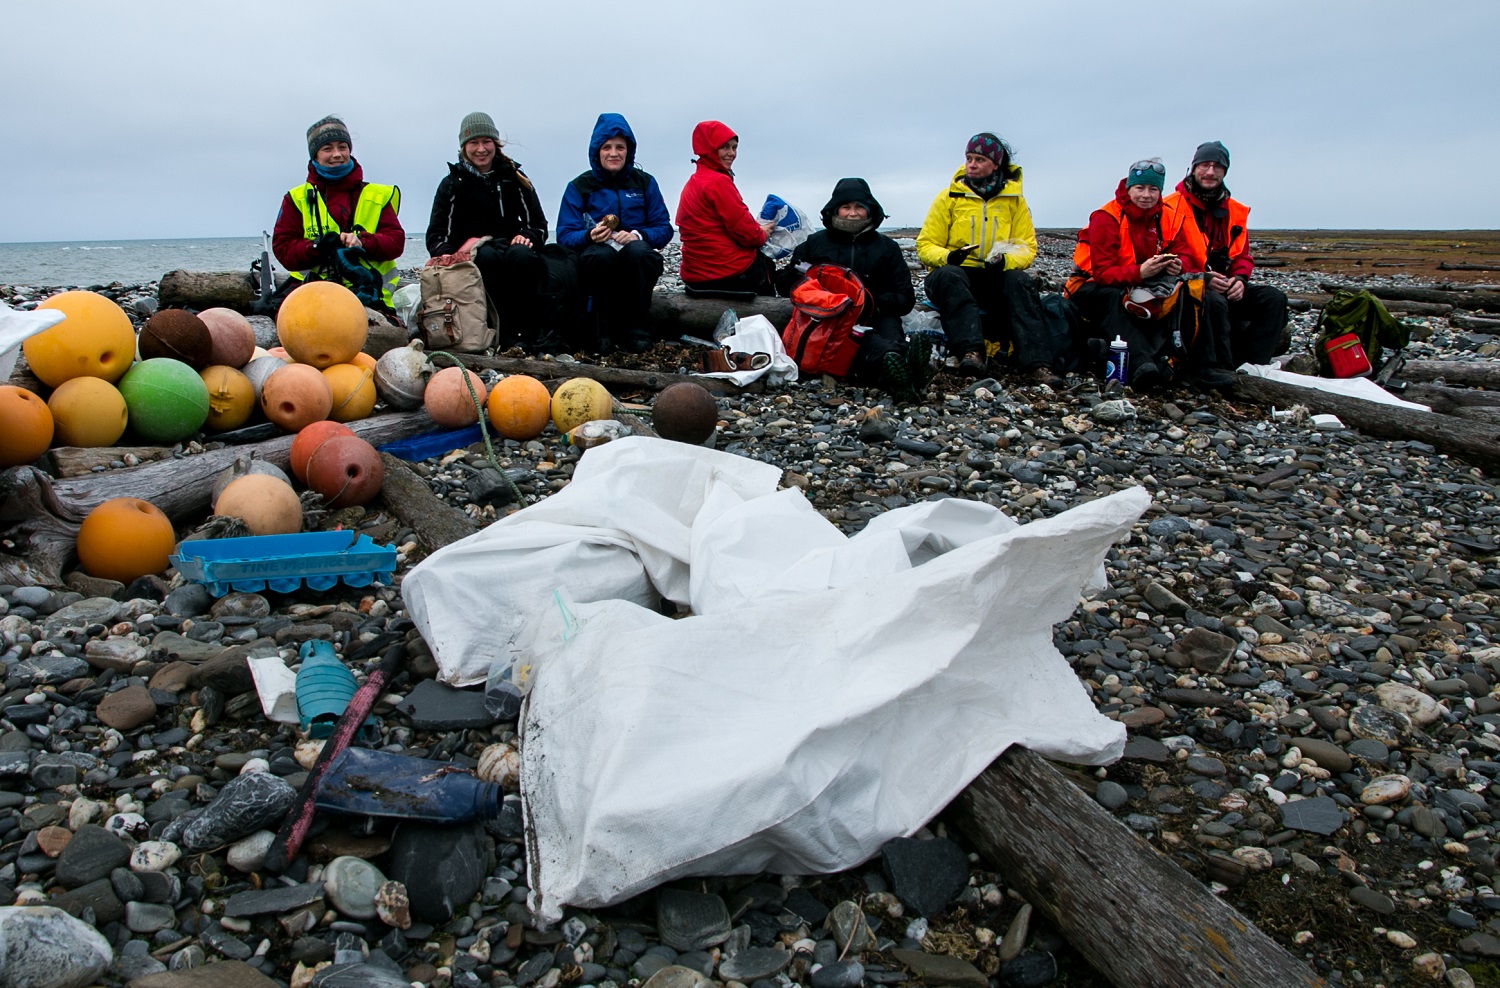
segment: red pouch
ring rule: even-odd
[[[1347,378],[1368,375],[1372,369],[1370,360],[1356,333],[1347,333],[1327,341],[1324,345],[1332,374],[1335,378]]]

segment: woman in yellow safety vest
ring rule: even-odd
[[[289,190],[283,199],[272,237],[273,254],[293,279],[336,280],[353,290],[366,305],[389,311],[396,280],[396,261],[404,251],[406,235],[399,221],[400,191],[396,186],[366,183],[359,162],[352,155],[352,139],[342,119],[329,115],[315,122],[307,131],[309,162],[306,182]]]

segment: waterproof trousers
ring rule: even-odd
[[[960,355],[970,352],[984,352],[983,341],[989,340],[1014,346],[1014,361],[1023,372],[1054,364],[1053,347],[1047,333],[1039,293],[1031,277],[1021,270],[1003,270],[995,266],[979,268],[949,265],[933,270],[925,279],[924,288],[929,300],[938,311],[948,342],[949,353]]]
[[[517,245],[497,244],[493,241],[483,245],[475,252],[474,261],[479,269],[487,293],[495,306],[500,319],[500,344],[502,348],[517,343],[530,347],[535,344],[541,331],[539,298],[545,289],[547,274],[545,262],[533,248]]]
[[[1226,300],[1231,362],[1227,366],[1228,370],[1243,363],[1266,364],[1275,356],[1286,352],[1290,342],[1285,332],[1288,321],[1288,297],[1279,289],[1266,285],[1246,285],[1244,295],[1237,301]]]
[[[632,241],[619,250],[607,244],[590,244],[578,254],[578,270],[583,294],[589,299],[590,315],[600,339],[623,340],[638,337],[653,338],[650,308],[654,288],[663,271],[664,262],[661,254],[642,241]]]
[[[775,266],[773,262],[763,254],[756,252],[754,259],[746,269],[738,274],[728,277],[697,282],[684,282],[685,286],[694,291],[708,293],[720,292],[737,293],[751,292],[760,296],[772,296],[776,294],[772,281]]]

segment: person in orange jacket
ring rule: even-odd
[[[1184,222],[1184,232],[1192,239],[1195,261],[1208,273],[1209,305],[1215,309],[1228,311],[1229,345],[1233,363],[1265,364],[1289,347],[1287,296],[1272,286],[1251,284],[1255,266],[1250,249],[1248,225],[1249,207],[1232,197],[1224,181],[1230,165],[1230,154],[1222,142],[1212,141],[1198,145],[1186,176],[1163,202]]]

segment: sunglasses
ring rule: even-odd
[[[1143,160],[1135,163],[1128,169],[1132,172],[1137,172],[1152,171],[1158,174],[1165,175],[1165,169],[1164,164],[1158,161],[1150,160]]]

